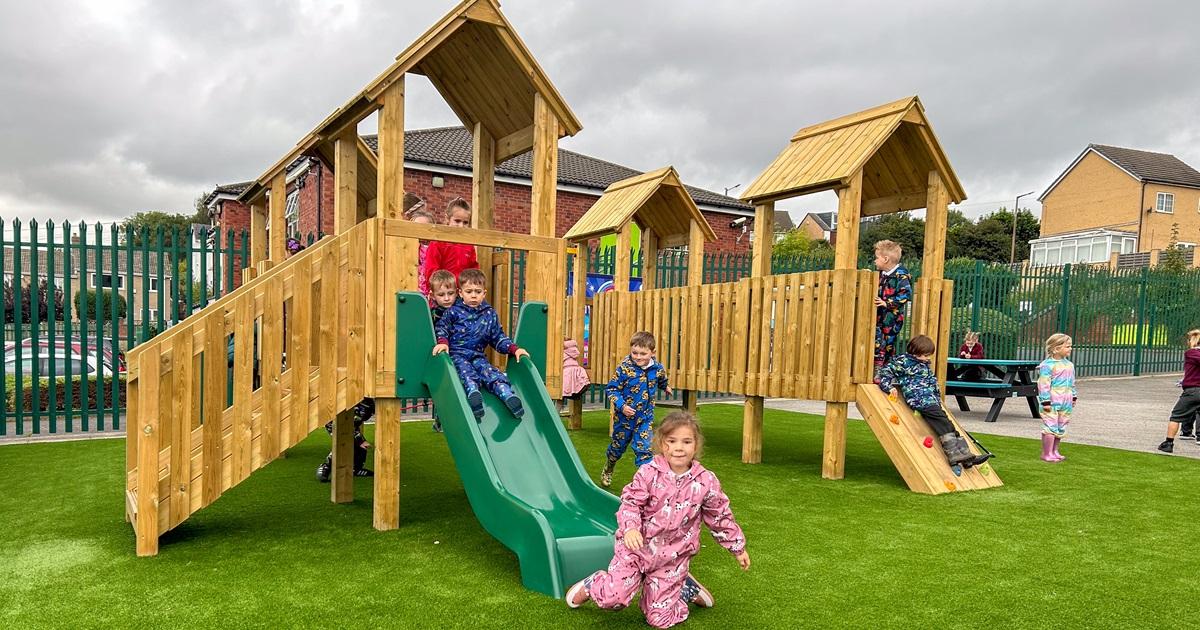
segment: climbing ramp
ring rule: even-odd
[[[938,441],[926,423],[908,407],[902,399],[892,400],[875,383],[857,385],[856,400],[858,408],[876,437],[910,489],[918,493],[935,494],[995,487],[1004,485],[988,461],[979,467],[963,470],[960,476],[952,471]],[[947,409],[947,415],[961,433],[966,434]],[[972,453],[980,454],[978,447],[971,442]]]

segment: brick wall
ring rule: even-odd
[[[318,163],[291,185],[300,185],[299,231],[304,236],[318,231],[317,218],[320,213],[322,232],[328,234],[333,232],[334,183],[332,169]],[[405,169],[405,190],[424,198],[439,222],[444,221],[444,209],[455,197],[471,200],[471,178],[464,176],[438,174],[423,170]],[[495,189],[496,203],[494,218],[495,230],[528,234],[530,226],[531,187],[497,181]],[[706,251],[725,253],[750,251],[749,233],[752,229],[748,222],[746,233],[729,225],[734,215],[705,211],[705,217],[717,236],[716,242],[707,244]],[[559,190],[557,197],[556,236],[561,237],[595,202],[600,196]],[[248,230],[250,225],[249,207],[234,201],[225,200],[214,218],[223,229]],[[432,181],[435,176],[443,178],[443,186],[435,188]],[[318,195],[322,201],[318,213]]]

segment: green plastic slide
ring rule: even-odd
[[[420,383],[433,401],[471,507],[484,529],[518,556],[523,584],[529,589],[560,598],[572,583],[607,565],[612,559],[618,498],[594,485],[584,470],[536,365],[547,360],[545,304],[527,302],[520,311],[516,343],[531,350],[532,358],[508,362],[507,374],[526,410],[523,419],[515,419],[501,400],[485,392],[485,417],[478,423],[470,410],[456,372],[447,354],[429,358],[433,340],[428,312],[420,295],[408,293],[398,296],[398,330],[404,330],[404,341],[397,341],[397,391],[412,395],[416,389],[411,376],[422,362]],[[423,310],[424,326],[419,323]]]

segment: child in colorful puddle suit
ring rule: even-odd
[[[432,350],[433,356],[448,351],[465,390],[469,406],[478,421],[484,416],[483,399],[480,388],[484,387],[503,400],[514,417],[519,418],[525,413],[521,401],[514,393],[506,376],[487,360],[484,351],[489,345],[519,361],[522,356],[529,357],[528,352],[515,344],[504,332],[493,307],[485,301],[486,289],[486,278],[480,269],[466,269],[458,276],[460,298],[448,309],[435,327],[438,344]]]
[[[686,412],[678,411],[667,415],[659,428],[655,441],[656,454],[650,463],[638,469],[632,481],[623,489],[617,515],[618,526],[613,558],[607,571],[599,571],[572,586],[564,596],[568,605],[575,609],[591,598],[600,608],[617,610],[627,607],[636,593],[641,590],[640,606],[649,625],[656,628],[667,628],[687,620],[689,602],[711,608],[712,596],[689,575],[690,560],[699,551],[701,520],[710,530],[715,540],[734,555],[743,570],[749,570],[750,561],[743,532],[731,512],[730,503],[714,473],[704,468],[697,459],[702,452],[703,437],[695,417]]]
[[[909,342],[906,353],[892,359],[878,374],[879,387],[890,396],[894,390],[899,390],[905,401],[913,410],[920,413],[921,417],[937,436],[950,465],[960,464],[974,466],[987,461],[991,454],[974,455],[965,440],[949,419],[942,406],[942,398],[936,376],[931,369],[930,362],[935,352],[935,344],[929,336],[917,335]]]
[[[1077,400],[1073,363],[1067,359],[1072,349],[1072,338],[1065,334],[1057,333],[1048,338],[1045,347],[1048,356],[1039,366],[1038,389],[1038,397],[1041,404],[1042,430],[1042,461],[1057,463],[1066,459],[1059,451],[1059,443],[1066,434],[1074,404]]]
[[[1195,431],[1197,413],[1200,413],[1200,329],[1193,329],[1186,334],[1187,349],[1184,355],[1184,375],[1179,384],[1183,390],[1170,415],[1166,438],[1158,447],[1161,452],[1172,453],[1176,435],[1186,439],[1195,437],[1200,431]],[[1182,434],[1178,433],[1182,426]]]
[[[455,277],[448,270],[438,270],[429,277],[428,291],[430,298],[431,319],[435,328],[447,310],[456,302],[458,294]],[[435,408],[432,414],[432,431],[442,433],[442,427]]]
[[[672,394],[664,368],[654,357],[656,341],[651,333],[643,331],[633,334],[630,343],[630,353],[617,367],[614,375],[605,388],[606,397],[611,405],[614,421],[610,444],[606,452],[606,460],[601,476],[601,483],[605,488],[610,486],[615,465],[632,443],[635,456],[634,465],[640,467],[651,460],[655,398],[659,388],[668,395]]]
[[[876,242],[874,263],[880,274],[878,294],[874,301],[877,311],[877,318],[874,365],[877,372],[887,364],[895,354],[895,345],[903,326],[905,318],[904,309],[912,297],[911,275],[905,267],[900,264],[902,249],[899,244],[889,240]]]

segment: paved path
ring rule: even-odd
[[[1074,442],[1129,450],[1158,453],[1157,446],[1165,435],[1167,419],[1181,390],[1175,385],[1182,374],[1157,374],[1143,377],[1112,377],[1081,379],[1077,384],[1079,398],[1066,443]],[[978,435],[990,434],[1034,438],[1040,433],[1040,420],[1032,418],[1024,399],[1007,400],[995,424],[983,422],[991,401],[980,398],[968,398],[972,412],[960,412],[954,399],[949,398],[946,405],[968,431]],[[766,404],[770,408],[824,415],[824,402],[769,399]],[[1200,444],[1191,440],[1177,439],[1174,455],[1200,459]],[[863,418],[852,403],[849,416],[857,420]]]

